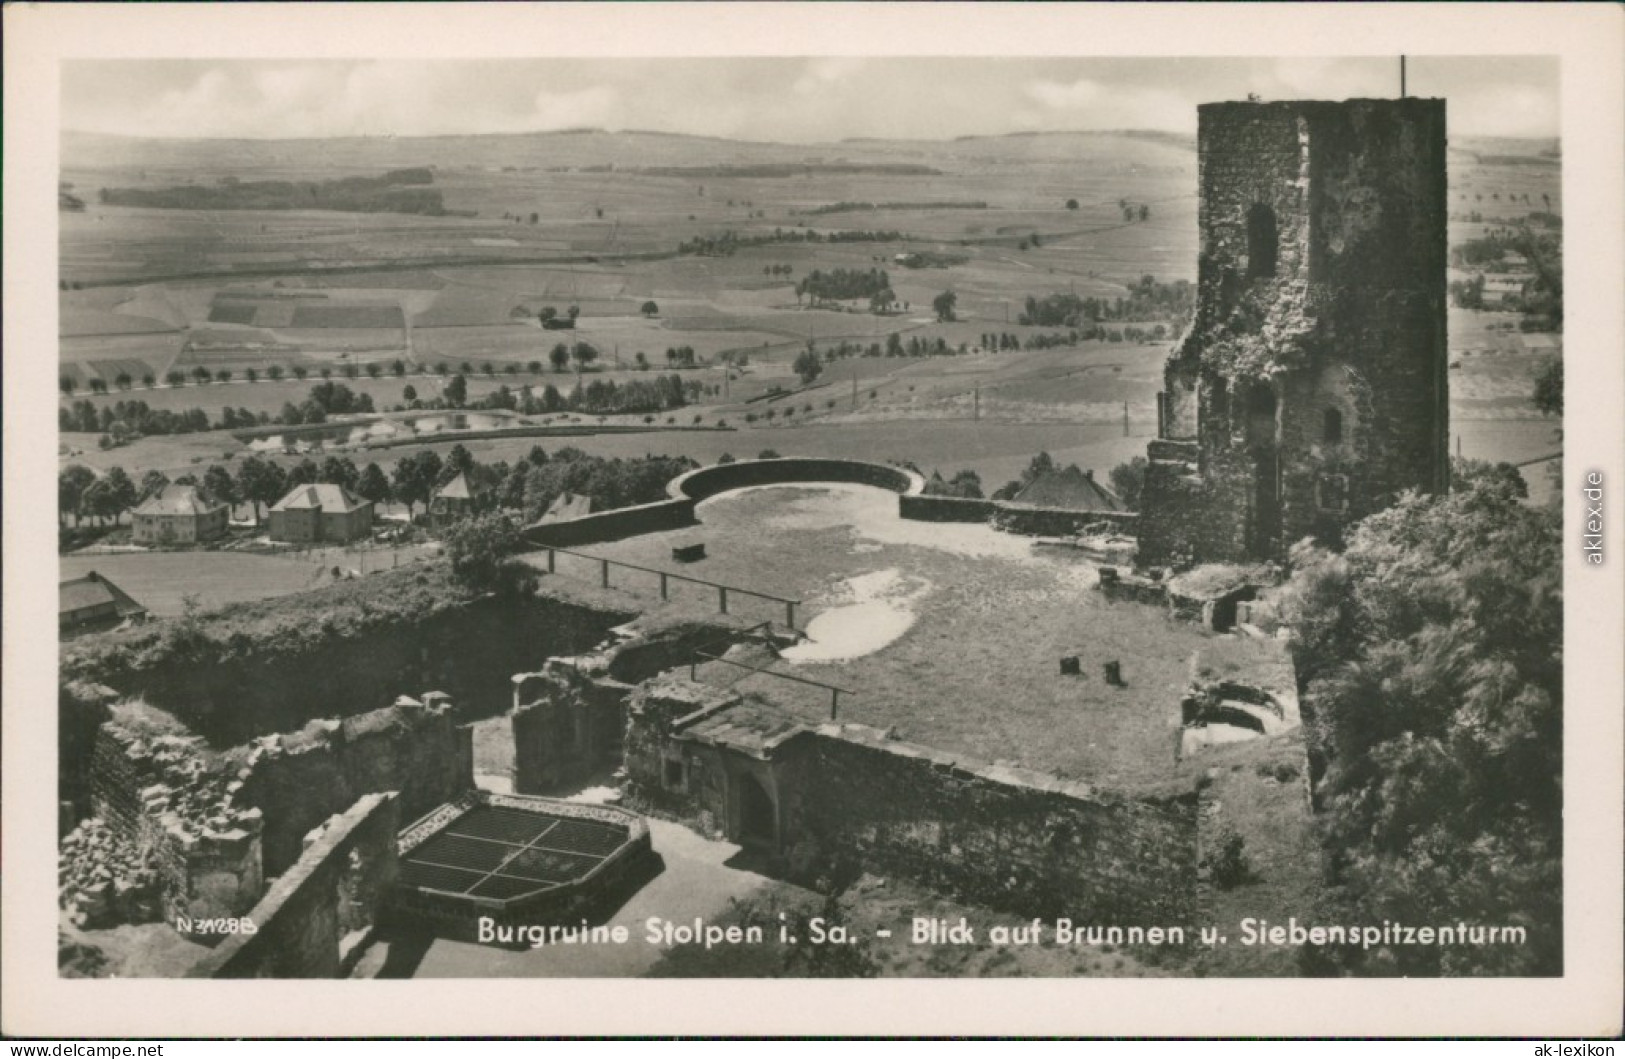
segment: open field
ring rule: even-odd
[[[500,374],[468,379],[472,399],[503,385],[573,387],[574,375],[525,371],[559,342],[588,341],[600,350],[601,379],[625,380],[638,352],[662,372],[667,348],[691,346],[704,367],[681,373],[712,387],[722,384],[721,353],[748,352],[749,365],[719,394],[668,416],[677,424],[727,422],[737,433],[583,437],[567,442],[600,455],[683,454],[704,462],[761,451],[914,461],[929,470],[977,469],[989,490],[1014,475],[1038,449],[1101,471],[1144,450],[1170,336],[1145,344],[1087,341],[1076,347],[976,354],[989,331],[1028,339],[1060,330],[1019,324],[1025,298],[1061,292],[1112,299],[1145,274],[1166,281],[1194,278],[1197,253],[1194,143],[1184,137],[1115,133],[974,137],[951,141],[779,145],[633,133],[582,132],[538,135],[311,141],[128,141],[69,134],[62,172],[88,207],[61,217],[62,277],[84,287],[61,292],[61,366],[84,400],[90,379],[203,368],[233,371],[236,382],[94,396],[99,405],[128,395],[159,408],[275,412],[303,400],[322,367],[383,409],[402,403],[405,384],[432,399],[443,385],[431,367],[494,364]],[[1561,336],[1519,333],[1507,314],[1451,311],[1452,452],[1514,462],[1556,451],[1552,428],[1528,404],[1531,374],[1543,358],[1561,354]],[[440,217],[307,211],[159,210],[101,205],[95,189],[237,178],[318,180],[428,165],[449,209],[476,215]],[[1483,222],[1452,221],[1452,243],[1539,208],[1560,209],[1555,144],[1547,141],[1453,141],[1450,172],[1452,213],[1482,212]],[[242,448],[231,437],[153,438],[98,453],[94,437],[62,439],[87,464],[180,472]],[[886,269],[900,304],[878,316],[861,300],[813,310],[793,289],[810,271]],[[971,356],[840,359],[805,391],[789,366],[806,345],[883,344],[889,334],[971,350]],[[744,245],[727,257],[677,255],[678,242],[732,231],[742,238],[795,239]],[[480,459],[517,459],[536,438],[470,442]],[[307,368],[310,380],[245,383],[247,368]],[[579,309],[576,330],[543,331],[535,313]],[[900,242],[827,242],[830,234],[897,230]],[[956,322],[936,321],[929,304],[944,289],[957,293]],[[950,267],[904,268],[898,254],[947,254]],[[379,364],[382,378],[342,379],[345,361]],[[898,162],[934,171],[905,177],[865,166]],[[389,466],[413,447],[358,454]],[[1147,220],[1123,220],[1122,201],[1148,205]],[[789,166],[796,176],[766,176],[740,166]],[[878,203],[875,209],[822,209],[836,203]],[[397,380],[388,368],[399,357],[412,373]]]
[[[358,548],[354,549],[322,548],[304,552],[271,555],[237,551],[134,552],[62,556],[60,562],[62,579],[79,577],[92,570],[107,577],[158,617],[175,617],[185,613],[188,597],[194,597],[202,609],[302,592],[331,582],[333,567],[365,573],[388,569],[414,560],[422,549]]]

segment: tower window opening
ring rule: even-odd
[[[1343,422],[1341,412],[1334,408],[1326,408],[1323,414],[1323,441],[1328,444],[1337,444],[1343,441]]]
[[[1252,207],[1248,214],[1248,279],[1276,276],[1278,234],[1275,214],[1271,208],[1261,203]]]

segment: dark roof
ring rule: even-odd
[[[204,499],[195,486],[169,483],[150,496],[133,510],[133,514],[139,516],[174,515],[207,516],[227,507],[222,503],[211,503]]]
[[[776,704],[746,699],[737,704],[714,713],[683,730],[679,737],[738,750],[756,757],[765,757],[774,749],[792,736],[807,729],[807,723],[794,713]]]
[[[580,517],[593,513],[596,505],[592,497],[566,491],[558,496],[541,518],[540,522],[552,522]]]
[[[357,510],[365,506],[370,506],[370,502],[360,498],[340,485],[331,483],[316,483],[297,486],[272,507],[271,511],[281,511],[295,509],[318,509],[329,512],[345,513]]]
[[[1072,465],[1064,469],[1041,475],[1033,480],[1013,498],[1013,502],[1037,507],[1079,511],[1119,511],[1124,509],[1116,497],[1096,482],[1091,474]]]
[[[82,577],[61,582],[59,586],[59,614],[68,614],[100,607],[110,603],[114,604],[120,618],[147,614],[145,608],[107,579],[93,571],[89,571]]]

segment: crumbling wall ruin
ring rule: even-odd
[[[337,978],[383,913],[397,870],[397,833],[401,825],[398,800],[392,793],[367,794],[307,836],[300,856],[242,919],[253,927],[232,933],[187,973],[190,978]]]
[[[515,752],[514,791],[521,794],[546,794],[620,763],[626,729],[626,705],[634,685],[666,670],[690,663],[703,648],[715,652],[738,640],[755,635],[740,619],[719,616],[711,621],[679,623],[644,632],[628,632],[591,654],[550,659],[540,671],[513,675],[513,708],[510,716]]]
[[[408,690],[430,687],[447,691],[471,718],[501,714],[510,703],[509,673],[538,668],[551,656],[590,650],[615,626],[633,618],[633,613],[603,604],[593,593],[559,581],[537,596],[468,595],[444,570],[402,570],[297,595],[224,608],[219,612],[155,623],[138,630],[86,639],[64,650],[61,681],[94,681],[167,710],[215,747],[230,747],[264,735],[295,730],[310,722],[363,712]]]
[[[133,705],[118,706],[98,733],[92,768],[92,816],[62,840],[61,901],[71,914],[92,926],[163,919],[172,923],[240,916],[262,896],[265,878],[280,874],[299,858],[306,833],[366,794],[396,791],[404,811],[418,814],[459,796],[473,787],[472,733],[443,694],[431,693],[357,716],[313,723],[299,732],[270,736],[225,753],[211,751],[206,742],[157,710]]]
[[[240,772],[242,798],[264,812],[264,864],[267,875],[277,874],[298,858],[305,833],[367,793],[397,791],[401,813],[413,817],[454,799],[474,786],[472,729],[462,722],[457,708],[442,694],[429,692],[416,699],[404,697],[391,706],[342,719],[313,722],[298,732],[266,737],[250,744]]]
[[[202,740],[174,724],[121,709],[98,732],[92,769],[92,808],[95,814],[61,843],[62,874],[61,901],[70,914],[93,926],[122,921],[151,921],[155,910],[170,922],[238,916],[254,903],[263,888],[261,852],[262,811],[242,797],[242,781],[209,753]]]
[[[632,688],[610,677],[602,656],[582,659],[551,659],[541,672],[514,674],[514,703],[511,722],[515,753],[514,792],[522,794],[543,794],[583,779],[620,760],[625,701]]]

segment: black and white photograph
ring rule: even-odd
[[[167,46],[52,43],[49,120],[15,114],[8,47],[7,209],[32,214],[26,292],[7,236],[7,486],[6,583],[6,832],[27,812],[42,879],[25,914],[55,959],[27,976],[56,998],[237,980],[448,1014],[462,979],[499,980],[503,997],[630,1006],[661,978],[732,1026],[723,996],[885,998],[888,989],[1020,978],[1054,996],[1155,997],[1161,979],[1260,1005],[1272,990],[1525,990],[1575,1001],[1566,1032],[1618,1032],[1619,713],[1619,178],[1575,141],[1586,17],[1509,50],[1492,8],[1407,39],[1391,12],[1366,39],[1233,32],[1269,9],[1214,12],[1215,44],[1124,32],[1151,11],[971,5],[743,5],[725,42],[660,48],[654,28],[690,24],[704,5],[549,5],[441,13],[477,35],[285,46],[300,25],[432,23],[433,4],[287,12],[266,42],[242,41],[253,6],[198,12],[206,34]],[[855,50],[830,26],[761,47],[778,19],[804,26],[818,8],[864,37]],[[12,120],[24,116],[45,156],[13,165]],[[646,10],[637,46],[591,49]],[[60,613],[54,640],[40,613],[55,566]],[[322,1031],[289,1007],[280,1035]],[[6,879],[8,949],[22,900]],[[1497,1001],[1480,1026],[1522,1025]],[[1598,113],[1617,147],[1618,98]]]

